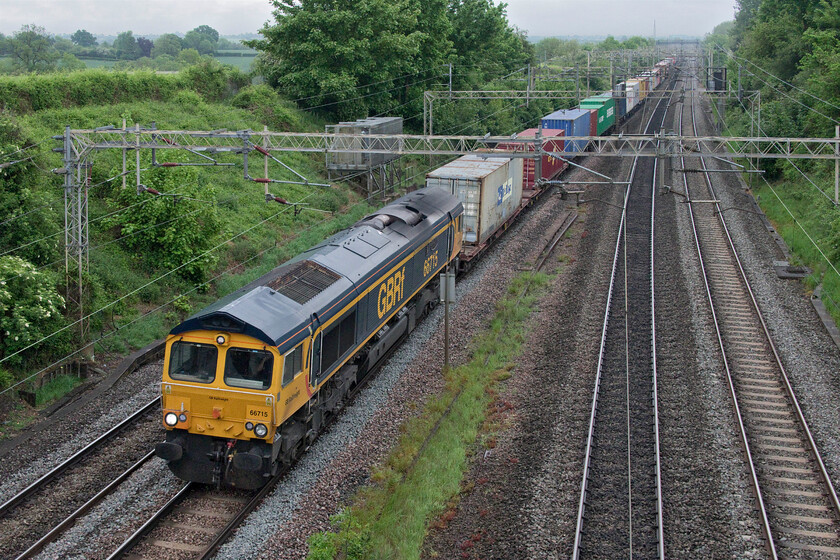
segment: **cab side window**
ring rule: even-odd
[[[302,370],[303,345],[302,343],[285,355],[284,367],[283,371],[282,386],[285,386],[293,380]]]

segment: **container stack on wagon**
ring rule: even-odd
[[[488,154],[464,156],[427,174],[425,186],[437,186],[456,196],[464,206],[463,223],[463,247],[459,262],[460,270],[466,269],[544,190],[540,179],[553,179],[568,167],[568,160],[586,151],[588,144],[586,140],[565,140],[564,137],[600,136],[607,134],[642,105],[646,97],[664,81],[676,59],[665,58],[653,68],[632,79],[616,84],[613,89],[584,99],[577,108],[557,110],[543,117],[539,129],[528,129],[517,134],[515,140],[532,139],[539,133],[545,140],[543,144],[544,155],[541,160],[541,175],[537,176],[535,159],[525,157],[494,157]],[[534,144],[510,141],[500,143],[494,148],[506,151],[534,151]],[[561,158],[548,154],[554,152],[574,152]]]
[[[564,109],[553,112],[541,119],[541,125],[543,129],[555,129],[564,130],[566,136],[591,136],[590,131],[591,111],[579,109]],[[573,152],[584,152],[587,146],[587,142],[583,140],[578,140],[574,141],[566,142],[566,151]]]
[[[461,256],[462,266],[466,266],[485,249],[487,245],[505,229],[507,225],[521,212],[523,164],[523,158],[487,157],[467,154],[427,174],[426,179],[426,187],[438,187],[455,196],[460,200],[464,207],[462,231],[464,245]]]
[[[539,178],[552,179],[568,167],[568,163],[562,159],[545,153],[541,159],[541,177],[536,177],[536,163],[534,159],[528,158],[523,158],[523,198],[533,197],[540,187],[537,182]],[[529,128],[517,134],[516,138],[520,140],[534,139],[538,131],[544,140],[542,144],[545,152],[564,152],[565,141],[561,138],[565,135],[565,130],[559,129],[545,129]],[[524,144],[525,149],[521,143],[499,143],[496,149],[505,150],[511,150],[522,149],[523,151],[534,152],[536,147],[532,144]]]

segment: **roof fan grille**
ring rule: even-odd
[[[341,277],[325,268],[310,261],[305,261],[286,274],[269,283],[269,287],[298,303],[303,305],[315,297],[337,281]]]

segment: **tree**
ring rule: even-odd
[[[450,0],[449,13],[453,28],[452,40],[458,59],[458,65],[476,69],[475,78],[480,82],[509,73],[526,65],[534,60],[534,49],[522,32],[510,26],[506,13],[506,4],[494,5],[493,0]]]
[[[89,47],[96,46],[98,43],[96,37],[92,34],[85,30],[81,29],[74,32],[71,36],[71,41],[77,45],[83,47]]]
[[[202,54],[213,54],[215,51],[215,43],[210,40],[207,36],[199,33],[195,30],[190,30],[185,36],[183,40],[183,44],[185,48],[192,48]]]
[[[151,52],[153,47],[153,43],[151,40],[144,37],[137,37],[137,45],[141,53],[141,57],[151,57]]]
[[[59,55],[57,51],[52,47],[53,40],[42,27],[31,24],[22,26],[20,30],[14,33],[13,38],[9,40],[10,50],[13,59],[18,67],[27,72],[40,71],[46,71],[54,68],[54,64]]]
[[[199,34],[205,36],[214,44],[218,43],[219,39],[219,33],[213,28],[207,25],[202,25],[192,30]]]
[[[83,70],[87,68],[86,64],[71,53],[63,53],[57,62],[57,68],[61,71],[76,71]]]
[[[177,35],[171,34],[163,34],[155,40],[151,53],[152,58],[155,58],[161,55],[168,55],[176,58],[182,49],[182,41]]]
[[[269,82],[295,97],[309,97],[305,104],[311,106],[330,104],[327,111],[340,118],[366,116],[372,107],[387,109],[411,82],[442,73],[440,67],[449,51],[446,35],[449,29],[445,1],[395,0],[275,0],[276,25],[267,25],[261,32],[265,39],[246,43],[262,51],[261,67]],[[401,83],[396,79],[413,72],[412,81]],[[336,102],[362,97],[352,104]],[[420,21],[432,27],[427,31],[421,27]],[[385,84],[366,89],[366,84]]]
[[[178,56],[178,60],[183,61],[185,64],[190,65],[197,64],[201,60],[201,56],[197,50],[190,48],[181,51]]]
[[[113,48],[118,59],[135,60],[141,56],[141,52],[136,40],[133,35],[133,31],[124,31],[126,32],[119,33],[113,44]]]

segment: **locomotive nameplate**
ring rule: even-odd
[[[271,412],[270,408],[265,407],[251,406],[247,406],[246,419],[261,421],[265,422],[270,420],[271,416]]]

